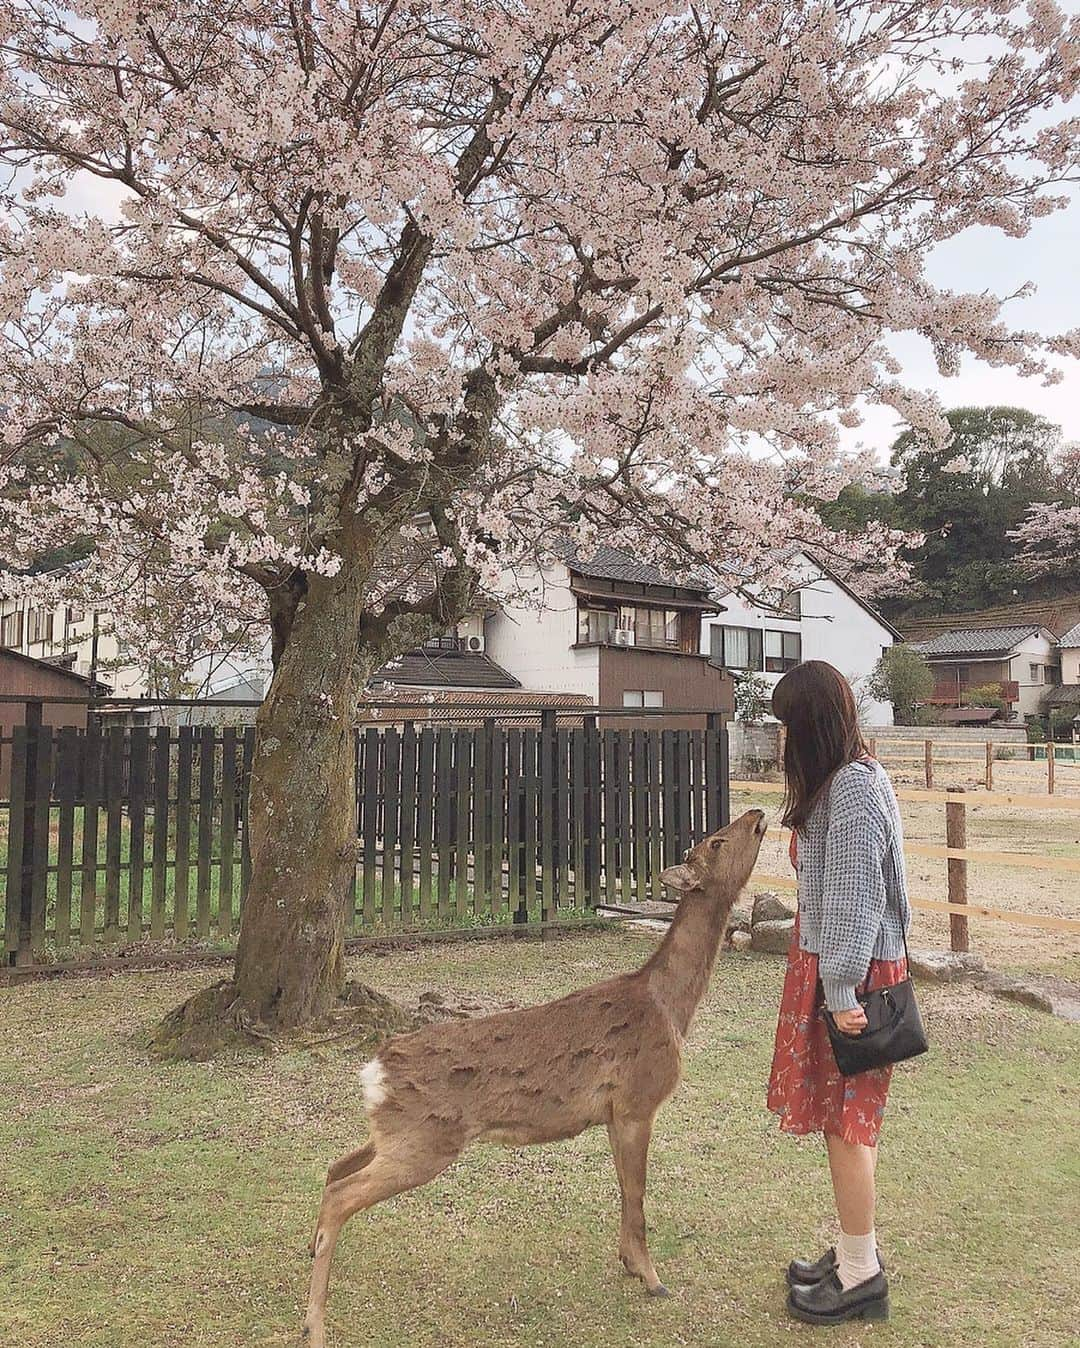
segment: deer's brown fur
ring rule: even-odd
[[[659,878],[679,896],[679,908],[662,944],[643,967],[545,1004],[468,1021],[445,1022],[390,1040],[362,1072],[370,1119],[370,1142],[330,1167],[313,1240],[314,1263],[305,1332],[313,1348],[324,1348],[324,1315],[330,1263],[340,1228],[352,1214],[436,1177],[474,1140],[519,1145],[558,1141],[603,1123],[608,1128],[622,1199],[619,1254],[625,1267],[655,1295],[666,1294],[647,1250],[643,1209],[647,1153],[654,1116],[680,1080],[683,1039],[706,988],[732,906],[754,866],[764,830],[763,812],[754,809],[691,849],[682,864],[670,868]]]

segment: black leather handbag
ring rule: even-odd
[[[867,1026],[857,1035],[846,1034],[837,1028],[832,1013],[825,1009],[825,1021],[838,1069],[845,1077],[906,1060],[926,1052],[929,1046],[915,997],[910,976],[895,986],[872,990],[857,997],[867,1017]],[[905,955],[907,959],[907,945],[905,936]]]

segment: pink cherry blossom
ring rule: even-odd
[[[1058,185],[1076,172],[1077,124],[1064,110],[1077,88],[1080,23],[1049,0],[953,4],[750,0],[693,6],[452,0],[434,5],[254,0],[241,10],[121,0],[0,2],[2,160],[12,176],[0,236],[0,395],[4,408],[0,557],[17,570],[50,546],[86,537],[94,555],[67,583],[87,601],[111,608],[128,637],[182,660],[210,642],[260,633],[308,577],[363,586],[373,617],[453,622],[478,587],[499,584],[568,528],[579,546],[614,541],[671,570],[705,562],[732,584],[749,573],[771,583],[791,542],[890,575],[901,536],[876,528],[856,539],[826,530],[813,506],[873,469],[840,453],[840,436],[875,402],[940,441],[948,429],[936,398],[907,384],[886,342],[893,333],[918,333],[949,375],[965,354],[1050,381],[1080,338],[1015,330],[991,287],[965,295],[929,283],[924,262],[934,246],[976,224],[1018,236],[1064,201]],[[8,575],[7,588],[37,589],[50,582]]]

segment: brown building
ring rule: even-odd
[[[701,651],[702,617],[719,611],[705,579],[687,574],[672,577],[618,549],[602,546],[585,556],[568,547],[550,564],[516,580],[517,593],[484,621],[483,650],[525,690],[548,693],[575,693],[597,707],[700,712],[692,718],[627,718],[637,724],[656,723],[683,728],[703,725],[708,712],[729,716],[733,713],[733,680]]]
[[[87,728],[88,704],[56,702],[48,699],[88,698],[92,686],[89,679],[61,666],[27,656],[11,649],[0,648],[0,695],[18,701],[0,701],[0,794],[7,798],[10,778],[11,742],[14,728],[27,723],[28,703],[32,709],[30,716],[39,715],[39,724],[57,729],[64,727]],[[105,695],[110,691],[103,685],[97,684],[98,695]]]

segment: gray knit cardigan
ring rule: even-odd
[[[894,960],[904,956],[904,936],[910,919],[903,851],[902,821],[889,776],[876,760],[852,762],[839,770],[814,807],[798,839],[797,862],[800,947],[817,955],[827,1008],[834,1011],[858,1008],[855,987],[865,979],[871,958]]]

